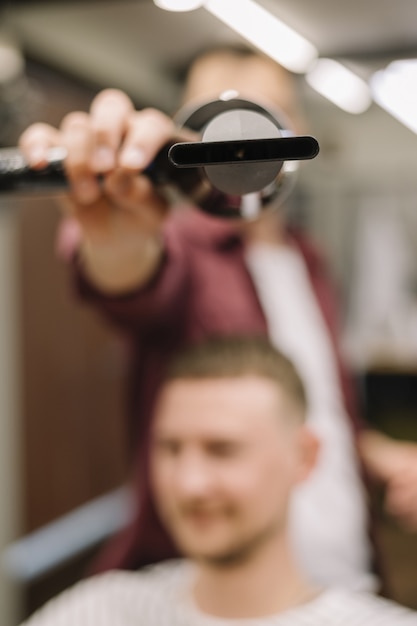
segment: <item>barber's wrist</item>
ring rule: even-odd
[[[98,289],[110,295],[119,295],[141,287],[149,280],[159,266],[163,252],[162,238],[158,235],[137,235],[130,238],[125,238],[119,244],[102,242],[98,243],[84,240],[80,249],[80,258],[84,273],[88,279]]]

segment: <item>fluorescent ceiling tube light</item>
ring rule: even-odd
[[[307,74],[305,78],[308,84],[315,90],[334,104],[346,112],[354,114],[359,114],[365,112],[371,104],[372,100],[370,90],[367,84],[355,74],[337,61],[330,59],[323,58],[317,60],[316,64]]]
[[[22,76],[24,72],[24,61],[23,56],[19,49],[11,42],[0,38],[0,89],[4,85]]]
[[[299,34],[283,23],[268,11],[252,0],[206,0],[204,6],[207,10],[234,30],[259,49],[292,72],[303,73],[309,68],[317,57],[317,50],[312,44]]]
[[[154,0],[154,3],[156,6],[165,10],[181,12],[190,11],[196,9],[200,7],[204,4],[204,0]]]
[[[408,128],[417,134],[417,59],[409,59],[407,60],[400,60],[391,62],[386,68],[375,73],[372,77],[370,83],[372,94],[375,102]]]

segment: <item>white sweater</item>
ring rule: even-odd
[[[53,600],[29,619],[23,626],[417,626],[417,613],[388,601],[364,592],[356,592],[337,588],[324,591],[312,601],[276,615],[255,619],[223,619],[204,614],[192,603],[191,594],[193,567],[188,561],[170,561],[135,572],[110,572],[79,583]]]

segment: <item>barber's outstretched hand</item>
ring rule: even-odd
[[[374,476],[385,484],[385,504],[387,512],[397,519],[401,526],[408,531],[417,532],[417,444],[412,442],[394,440],[376,431],[367,431],[361,436],[360,448],[365,465]]]
[[[31,167],[39,169],[47,165],[47,150],[60,145],[66,149],[65,170],[70,183],[69,195],[64,199],[65,209],[78,223],[81,234],[80,253],[87,275],[100,288],[110,293],[119,293],[132,289],[146,281],[158,265],[161,252],[159,236],[162,223],[168,211],[167,203],[158,195],[149,179],[141,174],[152,161],[159,150],[174,135],[174,124],[166,115],[154,109],[136,110],[127,95],[115,89],[108,89],[99,93],[93,101],[89,112],[72,112],[64,118],[59,129],[41,123],[30,126],[21,136],[19,145]],[[98,175],[103,179],[99,184]]]

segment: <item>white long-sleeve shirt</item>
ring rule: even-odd
[[[368,516],[365,490],[359,471],[352,430],[344,407],[334,352],[303,258],[294,247],[263,244],[255,244],[247,250],[246,261],[265,314],[272,343],[292,360],[304,382],[309,406],[307,421],[319,437],[321,444],[319,462],[308,480],[297,488],[292,499],[289,524],[294,550],[303,569],[315,583],[326,586],[334,583],[351,589],[373,591],[378,588],[378,581],[371,571],[371,548],[368,533]]]

